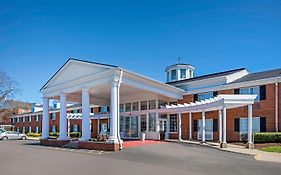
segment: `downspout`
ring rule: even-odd
[[[279,101],[278,103],[279,99],[279,93],[278,78],[275,84],[275,131],[278,132],[279,130]]]
[[[123,74],[123,70],[120,70],[120,75],[117,88],[117,136],[119,144],[119,149],[122,150],[123,146],[123,144],[121,140],[120,133],[120,109],[119,110],[120,106],[119,108],[120,104],[120,87],[122,79]]]

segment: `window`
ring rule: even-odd
[[[106,106],[102,106],[101,109],[101,113],[106,113],[107,111],[107,107]]]
[[[247,134],[248,132],[248,118],[240,118],[239,125],[240,125],[239,130],[240,130],[240,134]],[[260,132],[260,117],[253,117],[252,122],[252,129],[253,133],[258,132]]]
[[[213,97],[213,92],[206,92],[208,93],[204,93],[198,94],[198,101],[199,101],[211,98]]]
[[[32,116],[29,116],[28,119],[29,122],[33,121],[32,120]]]
[[[171,71],[171,80],[176,80],[177,76],[176,69],[175,69]]]
[[[170,132],[177,132],[177,127],[178,129],[177,122],[177,117],[178,119],[177,114],[171,114],[170,117],[170,121],[169,119],[170,123]]]
[[[185,79],[186,77],[186,69],[180,69],[180,78]]]
[[[258,86],[256,87],[244,88],[240,88],[239,93],[242,94],[252,94],[257,95],[257,99],[256,97],[255,101],[259,101],[260,99],[260,87]]]
[[[131,110],[131,103],[126,103],[125,106],[125,112],[130,112]]]
[[[156,100],[149,100],[149,109],[156,109]]]
[[[145,132],[147,127],[147,116],[145,115],[141,115],[141,132]]]
[[[53,125],[51,128],[51,132],[54,133],[56,133],[56,125]]]
[[[72,128],[72,132],[79,132],[78,125],[73,125]]]
[[[37,114],[36,117],[36,121],[39,121],[40,116]]]
[[[132,107],[133,109],[133,111],[138,111],[139,109],[139,102],[134,102]]]
[[[158,109],[165,108],[168,103],[164,101],[159,100],[158,103]]]
[[[167,72],[167,82],[169,82],[169,72]]]
[[[52,113],[51,116],[51,120],[56,120],[56,113]]]
[[[17,132],[20,132],[20,128],[18,126],[17,128]]]
[[[35,128],[35,133],[39,133],[39,127],[37,125]]]
[[[120,104],[119,106],[119,110],[120,112],[124,112],[124,104]]]
[[[28,132],[31,133],[32,131],[32,129],[31,125],[28,129]]]
[[[120,116],[120,133],[126,132],[125,131],[124,118],[124,116]]]
[[[73,109],[72,111],[74,112],[71,112],[77,114],[78,113],[78,109]]]
[[[147,101],[141,101],[141,110],[147,110]]]
[[[20,121],[20,118],[18,116],[17,118],[17,123],[21,122]]]
[[[25,127],[22,127],[22,133],[23,133],[27,132],[25,131]]]
[[[108,130],[108,124],[106,123],[102,123],[101,126],[101,133],[106,133]]]
[[[156,113],[149,113],[149,131],[154,132],[156,131]]]
[[[26,119],[25,117],[22,117],[22,122],[25,123]]]

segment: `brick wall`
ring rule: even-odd
[[[253,106],[253,117],[266,117],[266,131],[269,132],[275,131],[275,84],[267,84],[266,87],[266,100],[261,100],[260,102],[256,102]],[[234,118],[243,118],[248,117],[248,112],[247,107],[243,107],[232,109],[227,109],[227,141],[239,141],[239,133],[234,131]],[[189,139],[189,114],[182,114],[182,139]],[[218,111],[211,112],[206,112],[206,119],[218,119]],[[185,95],[183,100],[177,101],[180,103],[188,103],[193,101],[193,95]],[[192,113],[192,123],[194,119],[195,120],[201,119],[202,117],[201,113]],[[233,89],[228,89],[226,90],[219,91],[219,94],[233,94]],[[279,129],[281,129],[280,112],[281,114],[281,103],[279,102]],[[214,140],[218,140],[219,132],[214,132]],[[197,139],[197,132],[194,132],[192,127],[193,139]],[[281,88],[279,85],[279,101],[281,100]]]

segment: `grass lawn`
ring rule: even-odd
[[[281,153],[281,146],[268,146],[270,147],[266,147],[260,148],[260,150],[268,152],[274,152]]]

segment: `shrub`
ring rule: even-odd
[[[79,132],[70,132],[70,134],[69,134],[71,138],[80,138],[81,137],[81,133]]]
[[[60,134],[56,132],[53,132],[49,133],[49,136],[52,137],[58,137],[59,135]]]
[[[26,134],[28,137],[40,137],[42,135],[39,133],[32,133],[30,132]]]
[[[254,136],[254,142],[257,143],[281,143],[281,132],[268,132],[266,133],[255,133]]]

